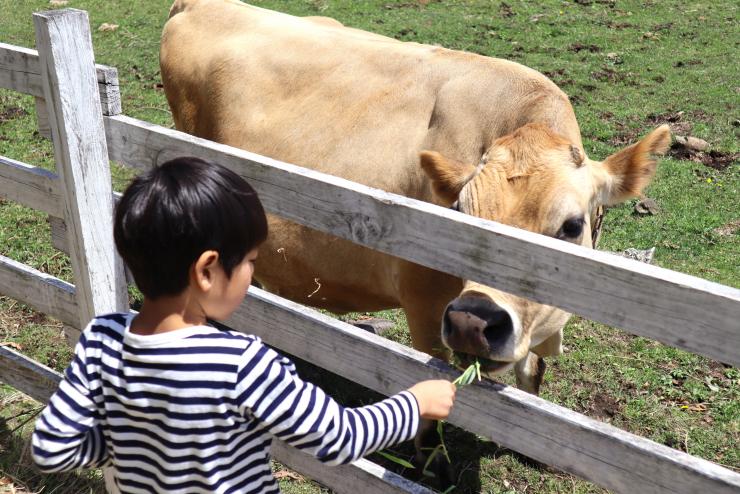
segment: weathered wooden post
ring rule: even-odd
[[[79,325],[75,334],[67,334],[71,341],[76,341],[80,331],[95,314],[128,310],[127,295],[123,266],[115,250],[112,233],[112,187],[105,133],[87,12],[75,9],[66,9],[33,14],[44,94],[54,147],[55,157],[63,191],[68,242],[79,311]]]
[[[115,250],[112,217],[113,209],[111,175],[88,17],[87,12],[74,9],[64,9],[33,14],[44,94],[54,147],[56,161],[65,200],[65,218],[67,226],[69,251],[73,271],[80,323],[75,334],[66,327],[68,341],[76,341],[80,331],[96,314],[128,310],[127,293],[123,265]],[[107,492],[117,492],[112,469],[108,468],[104,471]]]

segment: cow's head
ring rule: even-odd
[[[598,206],[615,204],[639,195],[652,179],[657,165],[651,155],[664,153],[671,141],[668,126],[658,127],[642,140],[599,162],[588,159],[580,148],[542,125],[529,124],[494,142],[479,164],[460,163],[434,152],[421,152],[421,164],[430,181],[438,203],[448,205],[457,204],[461,212],[503,223],[592,248],[591,226]],[[499,291],[472,281],[466,281],[460,295],[449,303],[443,315],[442,340],[466,365],[473,357],[479,358],[483,370],[490,374],[503,372],[533,351],[541,356],[560,354],[562,329],[570,315],[566,312]]]

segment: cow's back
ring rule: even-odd
[[[553,83],[539,73],[515,63],[427,45],[404,42],[347,27],[326,18],[299,18],[247,5],[234,0],[176,0],[164,31],[161,49],[162,78],[178,130],[424,201],[433,201],[431,190],[419,164],[419,151],[433,150],[463,162],[476,163],[495,139],[531,121],[541,121],[580,145],[580,136],[568,99]],[[257,264],[256,278],[272,291],[292,299],[337,311],[373,310],[404,305],[404,283],[414,291],[433,286],[437,297],[451,299],[460,288],[459,281],[386,255],[271,217],[270,235]]]
[[[162,73],[177,127],[190,133],[387,190],[425,199],[418,185],[423,179],[418,164],[418,152],[423,149],[437,150],[462,161],[479,159],[482,148],[490,145],[492,140],[539,116],[522,112],[535,99],[540,106],[543,93],[552,97],[557,106],[565,97],[552,83],[537,72],[511,62],[414,43],[407,43],[343,26],[335,22],[294,17],[229,0],[178,0],[174,5],[162,39]]]

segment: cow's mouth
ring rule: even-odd
[[[479,356],[458,352],[454,352],[455,359],[463,369],[467,368],[477,360],[480,364],[481,373],[493,375],[494,374],[503,372],[509,369],[515,362],[510,362],[487,359]]]

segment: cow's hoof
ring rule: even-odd
[[[393,328],[395,325],[392,321],[378,318],[369,318],[371,319],[354,320],[346,321],[350,324],[377,335],[381,336],[389,330]]]

